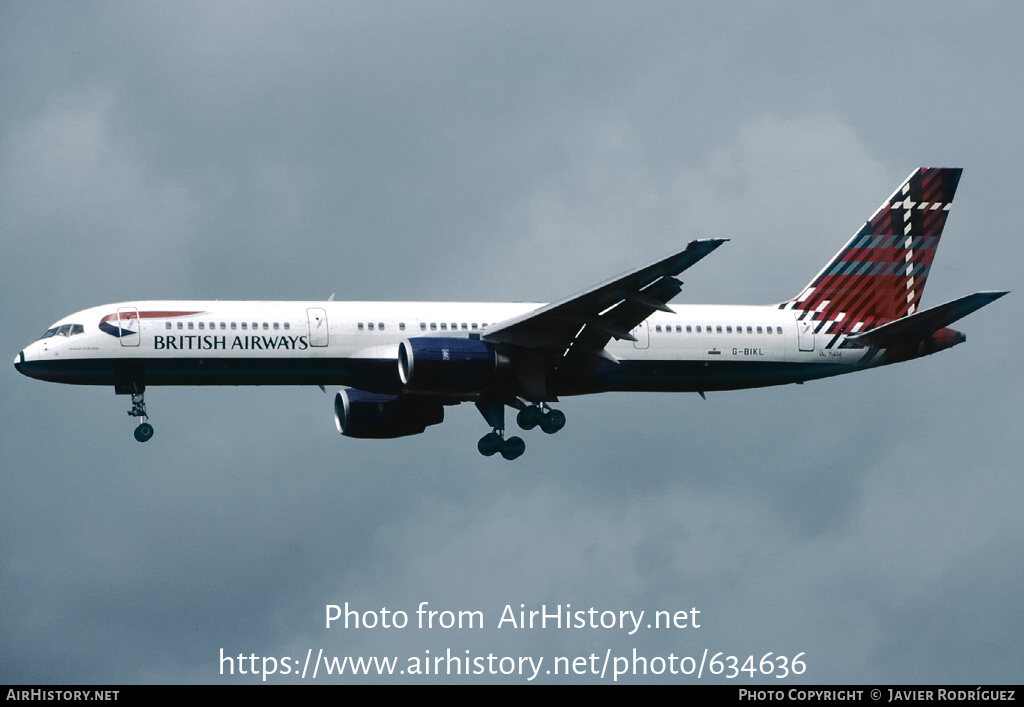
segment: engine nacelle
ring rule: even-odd
[[[496,345],[476,339],[429,337],[418,337],[403,341],[400,345],[398,358],[399,376],[403,385],[416,391],[442,393],[477,393],[494,387],[509,364],[508,356],[501,352]]]
[[[407,395],[400,396],[377,394],[355,389],[343,389],[336,395],[334,404],[336,427],[342,435],[355,438],[379,439],[394,438],[423,433],[426,427],[444,422],[444,405],[436,400]]]

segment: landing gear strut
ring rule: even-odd
[[[146,410],[144,396],[144,392],[131,392],[131,398],[132,406],[128,413],[129,416],[134,417],[144,418],[145,421],[141,422],[136,428],[134,432],[135,439],[140,442],[145,442],[152,438],[154,433],[154,429],[152,425],[148,423],[148,417]]]

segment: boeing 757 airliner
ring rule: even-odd
[[[768,306],[668,305],[683,285],[676,277],[720,246],[724,239],[694,240],[680,252],[553,303],[131,301],[90,308],[61,319],[15,357],[16,369],[27,376],[53,382],[113,386],[116,393],[131,395],[129,415],[142,419],[134,434],[141,443],[153,437],[143,398],[148,385],[343,385],[334,398],[334,419],[342,436],[380,439],[417,434],[443,421],[445,406],[473,401],[491,429],[478,442],[479,452],[515,460],[526,450],[522,438],[505,434],[505,406],[516,409],[518,426],[554,434],[566,424],[565,414],[549,405],[566,396],[615,391],[705,392],[798,383],[918,358],[960,344],[966,337],[947,326],[1004,295],[1005,291],[978,292],[929,309],[918,307],[962,170],[923,168],[914,171],[824,268],[790,300]]]

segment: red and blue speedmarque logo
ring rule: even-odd
[[[189,316],[204,313],[200,311],[150,311],[138,312],[135,308],[106,315],[99,321],[99,329],[105,333],[117,338],[138,334],[138,323],[143,319],[166,319]],[[123,326],[133,327],[135,328],[123,328]]]

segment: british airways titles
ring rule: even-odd
[[[284,335],[278,336],[248,335],[231,337],[230,344],[228,336],[208,335],[155,335],[153,346],[157,350],[304,350],[310,347],[307,335],[293,336]]]

